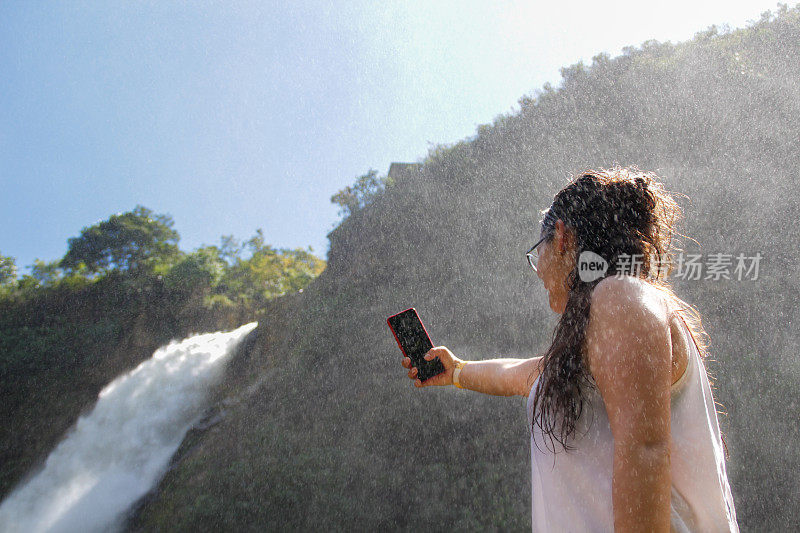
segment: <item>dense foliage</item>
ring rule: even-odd
[[[325,268],[325,262],[306,250],[275,249],[266,244],[261,229],[242,246],[231,236],[222,237],[220,246],[205,246],[186,254],[177,248],[179,237],[169,216],[156,214],[139,205],[133,211],[112,215],[109,219],[83,229],[80,236],[70,239],[67,253],[60,261],[35,260],[28,274],[18,277],[14,258],[0,255],[0,395],[4,400],[0,408],[0,462],[4,465],[0,478],[0,494],[4,494],[34,462],[50,449],[83,409],[96,399],[99,389],[119,373],[151,355],[160,343],[198,331],[229,328],[259,317],[268,301],[282,295],[301,291]]]
[[[388,186],[392,184],[393,180],[387,176],[383,177],[378,176],[377,170],[370,169],[367,173],[357,178],[354,184],[339,191],[331,197],[331,202],[340,207],[340,215],[349,216],[364,208]]]
[[[83,229],[80,236],[68,239],[68,252],[59,263],[60,267],[72,270],[86,268],[92,272],[106,272],[111,270],[130,271],[144,268],[178,254],[177,243],[180,235],[172,228],[174,223],[170,217],[165,215],[154,215],[149,209],[138,205],[133,211],[114,215],[107,220]]]
[[[6,286],[15,280],[17,273],[16,263],[14,258],[1,255],[0,253],[0,286]]]
[[[156,214],[142,205],[129,212],[113,215],[109,219],[83,229],[80,236],[69,239],[69,249],[61,260],[46,262],[36,258],[29,272],[18,279],[14,257],[0,256],[0,298],[21,301],[35,297],[43,289],[80,289],[107,277],[124,277],[129,281],[138,280],[144,283],[156,278],[178,297],[201,292],[205,297],[206,306],[241,304],[252,307],[272,298],[291,292],[299,292],[325,269],[325,261],[315,256],[310,249],[276,249],[266,243],[262,230],[258,229],[253,237],[241,244],[232,236],[222,236],[220,246],[203,246],[189,253],[182,252],[177,246],[179,235],[172,227],[174,223],[169,215]]]

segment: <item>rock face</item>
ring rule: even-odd
[[[146,290],[141,294],[130,295],[113,302],[89,293],[50,298],[40,304],[40,310],[30,308],[8,310],[20,314],[19,328],[58,332],[60,338],[77,347],[74,354],[66,360],[43,368],[26,376],[11,376],[17,381],[3,384],[9,389],[4,395],[9,400],[0,407],[0,461],[4,465],[0,485],[0,498],[4,497],[25,475],[41,463],[79,416],[95,403],[99,391],[115,377],[150,357],[157,348],[170,340],[205,331],[229,330],[253,318],[253,314],[237,308],[212,310],[202,307],[202,295],[194,295],[184,302],[174,302],[156,290]],[[108,316],[115,326],[106,336],[88,339],[90,325]],[[121,307],[125,312],[114,315]]]
[[[539,234],[539,215],[572,172],[621,163],[659,172],[669,190],[680,192],[687,223],[678,230],[701,243],[703,253],[761,253],[766,259],[758,282],[676,280],[676,293],[700,310],[711,341],[717,400],[729,410],[721,421],[731,455],[728,463],[741,529],[784,530],[800,527],[791,504],[800,458],[794,453],[800,405],[786,401],[797,391],[796,336],[788,325],[798,321],[798,288],[788,275],[799,261],[800,236],[795,228],[777,231],[773,220],[793,220],[798,196],[796,134],[800,111],[800,11],[796,10],[728,35],[701,34],[692,42],[675,45],[649,42],[614,59],[598,55],[590,69],[580,64],[563,70],[563,85],[520,100],[520,112],[499,118],[467,141],[433,149],[419,169],[395,175],[395,183],[331,232],[327,270],[298,297],[285,300],[264,311],[257,344],[230,372],[220,394],[231,398],[244,389],[254,393],[230,404],[219,422],[198,433],[134,521],[135,530],[391,529],[522,530],[530,529],[529,440],[522,402],[438,388],[413,389],[399,365],[398,351],[384,318],[413,305],[419,310],[435,344],[444,344],[466,359],[536,356],[547,347],[555,322],[538,279],[530,271],[523,254]],[[690,238],[675,244],[695,252]]]
[[[135,368],[119,375],[104,387],[91,411],[81,418],[48,456],[43,469],[0,503],[0,531],[86,531],[112,530],[134,502],[145,494],[162,477],[171,457],[180,446],[187,432],[209,406],[210,394],[224,374],[225,366],[235,354],[235,349],[258,324],[251,322],[233,330],[202,333],[173,341],[161,347]]]

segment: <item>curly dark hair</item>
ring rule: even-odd
[[[666,191],[657,175],[631,167],[590,170],[581,173],[556,194],[551,206],[542,212],[541,237],[550,242],[554,236],[556,220],[561,219],[575,237],[576,263],[567,278],[568,292],[566,307],[554,330],[552,343],[542,358],[539,382],[534,396],[532,430],[538,425],[553,446],[556,440],[567,450],[573,449],[567,441],[575,434],[576,423],[582,412],[586,388],[595,386],[584,360],[585,331],[589,321],[592,290],[603,278],[620,273],[633,275],[646,281],[664,292],[677,305],[677,312],[684,318],[703,356],[706,352],[705,334],[698,312],[677,297],[665,279],[672,270],[674,226],[683,213],[671,194]],[[581,281],[578,270],[577,259],[583,251],[591,251],[603,257],[608,263],[608,270],[599,278],[589,282]]]

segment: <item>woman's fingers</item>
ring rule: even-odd
[[[411,359],[404,356],[401,362],[402,366],[408,369],[408,377],[414,380],[415,387],[423,387],[429,385],[448,385],[450,382],[448,376],[452,371],[454,356],[447,347],[442,346],[432,348],[423,356],[426,361],[431,361],[438,357],[445,368],[445,372],[430,378],[424,383],[418,378],[418,368],[412,365]]]
[[[441,362],[448,368],[450,367],[453,359],[453,355],[447,347],[443,346],[433,347],[424,355],[424,359],[429,361],[435,359],[437,356]]]

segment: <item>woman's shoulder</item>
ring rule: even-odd
[[[629,276],[607,278],[598,283],[593,292],[589,320],[585,336],[585,362],[609,413],[609,421],[614,435],[627,434],[631,428],[645,428],[648,418],[659,418],[664,415],[662,398],[668,397],[671,372],[670,334],[666,302],[647,281]],[[643,412],[639,406],[646,406]]]
[[[661,347],[669,346],[669,313],[666,301],[657,289],[649,285],[647,281],[629,276],[609,276],[597,284],[593,291],[588,323],[585,332],[585,351],[590,373],[597,379],[596,371],[606,368],[613,372],[619,364],[624,363],[632,357],[635,361],[639,354],[650,354],[647,359],[660,360]],[[664,352],[664,357],[668,360],[671,354]]]
[[[666,297],[664,293],[642,278],[628,275],[613,275],[602,279],[593,289],[591,300],[593,315],[602,312],[617,315],[622,319],[630,319],[632,313],[638,315],[645,315],[651,320],[667,322],[672,305]]]

